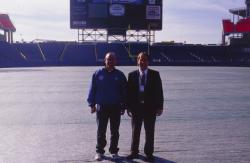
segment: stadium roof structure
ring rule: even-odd
[[[226,19],[222,20],[223,27],[222,44],[225,45],[226,41],[226,37],[228,37],[230,42],[230,44],[241,45],[249,45],[250,39],[250,0],[245,0],[246,7],[239,8],[235,9],[230,9],[229,12],[233,14],[233,21]],[[235,20],[235,16],[237,16],[236,18]]]
[[[16,30],[16,29],[12,22],[7,14],[1,14],[0,12],[0,29],[4,30],[5,31],[10,31],[15,32]]]
[[[235,15],[238,15],[242,17],[247,17],[247,8],[239,8],[235,9],[230,9],[229,12]]]

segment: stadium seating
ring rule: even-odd
[[[48,43],[40,43],[39,45],[44,56],[45,56],[46,60],[45,64],[48,65],[60,65],[61,61],[60,63],[60,58],[63,54],[64,51],[66,47],[66,43],[56,42],[50,42]]]
[[[78,66],[83,66],[81,65],[88,66],[96,65],[96,63],[95,48],[94,44],[82,44],[74,43],[72,44],[66,44],[66,48],[62,57],[61,58],[63,65]]]
[[[26,66],[28,65],[25,59],[25,57],[20,54],[20,50],[19,52],[12,44],[5,42],[0,42],[0,67],[13,67]]]
[[[16,43],[12,44],[0,41],[0,67],[13,67],[36,66],[92,66],[103,65],[104,58],[106,53],[111,51],[116,53],[118,61],[118,65],[136,65],[136,56],[139,52],[144,51],[149,52],[151,65],[159,66],[170,65],[199,65],[214,66],[212,65],[221,66],[250,66],[250,47],[230,46],[206,45],[170,44],[158,43],[149,46],[147,43],[140,43],[136,42],[132,43],[117,42],[113,43],[100,42],[96,43],[87,43],[65,42],[52,42],[30,43]]]
[[[30,66],[44,66],[45,64],[46,59],[42,52],[38,43],[18,43],[13,45],[20,53],[21,54],[25,57],[28,62]]]

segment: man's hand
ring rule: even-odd
[[[156,113],[156,116],[158,116],[162,115],[163,111],[163,109],[158,109]]]
[[[94,106],[92,107],[91,108],[91,112],[92,114],[96,112],[96,107]]]

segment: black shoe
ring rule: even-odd
[[[152,155],[146,155],[146,157],[145,161],[150,162],[154,161],[154,156]]]
[[[138,158],[138,154],[136,153],[132,153],[130,154],[125,158],[130,159]]]

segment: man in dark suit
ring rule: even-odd
[[[144,123],[145,133],[146,137],[144,149],[144,153],[146,154],[146,160],[151,162],[154,158],[153,154],[154,150],[154,135],[156,116],[160,116],[163,111],[163,100],[164,102],[163,95],[162,84],[159,72],[148,68],[149,62],[149,57],[146,52],[142,52],[138,54],[137,63],[140,69],[129,73],[128,77],[128,81],[127,102],[128,108],[127,112],[130,117],[132,117],[132,134],[131,151],[127,158],[130,159],[138,158],[139,148],[140,134],[143,121]]]

